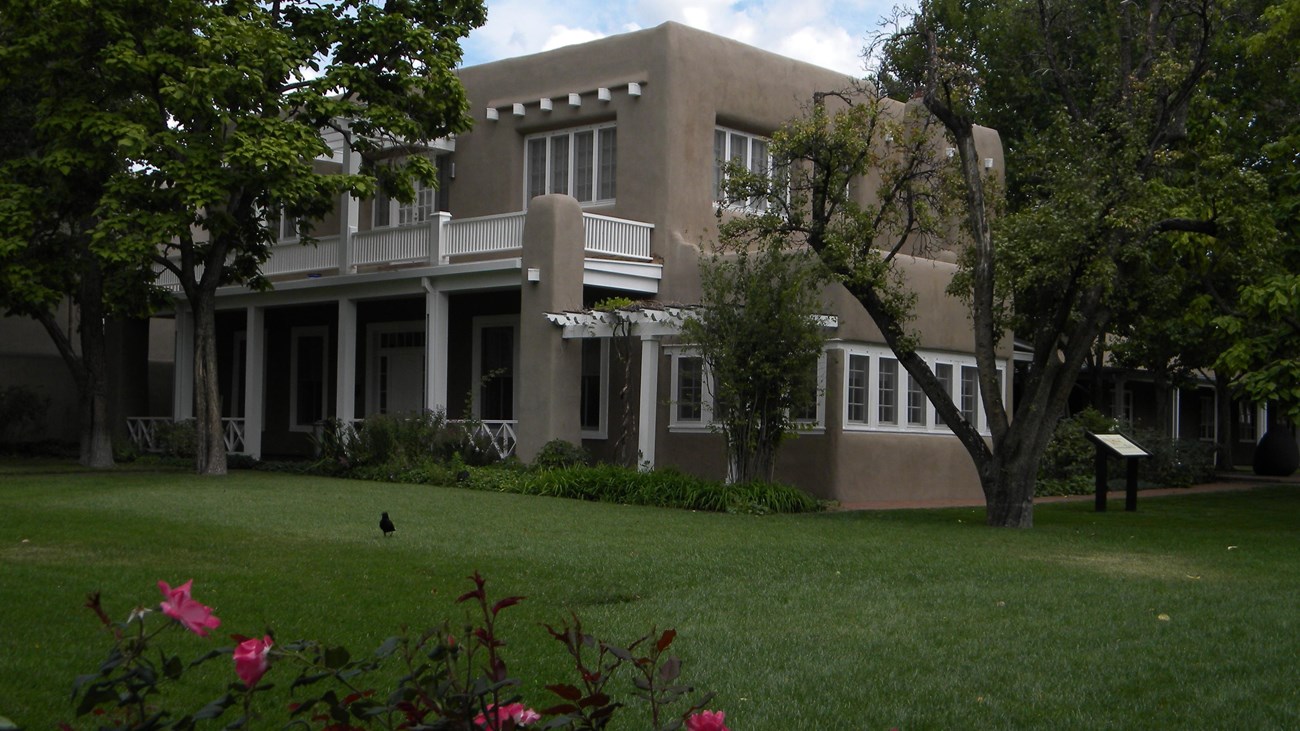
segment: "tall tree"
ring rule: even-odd
[[[1255,172],[1220,164],[1188,130],[1215,58],[1215,41],[1233,28],[1219,0],[1159,0],[1140,6],[1130,2],[1077,3],[1048,0],[925,2],[907,24],[880,44],[878,89],[901,91],[914,98],[914,119],[891,127],[885,107],[874,101],[829,114],[823,104],[774,139],[774,150],[804,164],[793,166],[789,211],[740,224],[783,232],[811,246],[866,309],[899,359],[970,454],[984,490],[989,525],[1031,527],[1034,489],[1039,462],[1090,347],[1124,306],[1130,288],[1147,284],[1139,263],[1149,251],[1181,243],[1208,248],[1218,241],[1244,242],[1261,219],[1254,201],[1228,192],[1259,189]],[[962,419],[943,385],[918,355],[907,322],[913,302],[893,265],[906,246],[945,234],[945,190],[959,203],[962,271],[953,286],[970,304],[981,397],[992,438]],[[997,349],[1008,331],[1016,333],[1032,350],[1013,412],[1004,403],[997,373]],[[988,175],[977,145],[977,119],[1000,128],[1008,154],[1009,179]],[[907,135],[932,123],[942,128],[956,181],[946,181],[930,133]],[[877,183],[868,206],[852,199],[852,180],[870,174]],[[777,198],[786,197],[784,184],[765,189]],[[1006,211],[997,212],[1005,189]]]
[[[104,321],[113,316],[140,316],[148,310],[148,263],[146,257],[112,255],[117,242],[106,240],[92,246],[95,211],[106,182],[125,165],[117,154],[117,140],[87,130],[86,111],[109,117],[120,112],[119,102],[94,65],[105,44],[104,16],[88,8],[78,24],[53,34],[46,27],[44,5],[12,2],[0,16],[0,94],[7,100],[6,113],[0,121],[0,305],[9,314],[35,318],[49,334],[76,384],[80,406],[80,462],[91,467],[113,466]],[[76,320],[65,321],[56,316],[59,306],[68,301],[76,310]]]
[[[816,404],[816,370],[825,337],[817,315],[824,274],[819,262],[807,252],[784,251],[779,240],[765,241],[754,251],[742,246],[737,252],[724,240],[722,249],[731,255],[719,253],[701,263],[702,308],[686,321],[683,334],[698,347],[711,378],[715,422],[719,424],[727,457],[727,482],[772,481],[779,444],[797,428],[802,413]]]
[[[104,0],[95,11],[108,18],[104,48],[94,67],[131,113],[107,118],[83,103],[86,129],[114,142],[126,167],[108,181],[96,209],[95,242],[111,241],[124,258],[146,253],[179,280],[195,332],[194,374],[199,473],[226,472],[216,365],[215,292],[222,285],[266,286],[258,270],[270,253],[279,216],[296,220],[304,242],[311,242],[308,220],[328,213],[345,191],[365,198],[382,185],[398,197],[410,197],[413,177],[433,182],[432,163],[415,153],[393,167],[371,165],[354,174],[333,175],[316,172],[312,161],[331,152],[325,136],[332,130],[353,153],[363,156],[385,146],[417,152],[423,143],[467,128],[466,98],[453,69],[461,58],[459,39],[486,20],[482,0],[389,0],[380,6],[363,0],[319,2],[308,0]],[[84,3],[56,0],[40,5],[45,32],[55,35],[81,23]]]

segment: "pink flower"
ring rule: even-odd
[[[540,713],[526,707],[521,703],[512,703],[500,706],[489,705],[487,711],[495,716],[495,724],[490,728],[507,730],[529,725],[541,719]],[[489,728],[487,715],[481,713],[473,720],[479,728]]]
[[[163,613],[179,622],[187,628],[202,637],[206,637],[209,629],[220,626],[220,619],[212,614],[211,608],[191,599],[191,591],[192,579],[174,589],[164,581],[159,581],[158,585],[165,598],[161,605]]]
[[[703,711],[686,719],[686,727],[687,731],[731,731],[724,725],[725,713],[721,711]]]
[[[271,637],[268,635],[261,639],[252,638],[242,641],[233,652],[233,656],[236,672],[246,686],[251,687],[256,684],[268,669],[268,662],[267,657],[273,642]]]

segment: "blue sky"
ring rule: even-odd
[[[463,42],[466,66],[545,50],[675,21],[784,55],[854,75],[861,75],[863,66],[860,54],[869,34],[877,29],[881,18],[890,14],[896,4],[911,5],[903,0],[682,0],[487,0],[488,22]]]

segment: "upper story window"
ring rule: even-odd
[[[448,210],[448,192],[450,181],[450,163],[439,157],[437,185],[427,185],[417,179],[413,181],[414,195],[410,202],[401,202],[380,191],[375,195],[372,224],[374,228],[414,225],[435,217],[439,212]]]
[[[771,170],[771,158],[769,150],[769,141],[765,138],[718,126],[714,132],[714,165],[713,198],[716,203],[724,200],[725,164],[729,162],[756,173],[766,173]],[[766,201],[757,198],[748,200],[745,210],[762,211],[766,206]]]
[[[583,204],[612,203],[616,197],[617,147],[616,126],[611,124],[577,128],[526,137],[525,186],[525,203],[534,197],[550,193],[569,194]]]
[[[846,347],[844,383],[844,418],[846,430],[863,430],[943,432],[948,431],[937,410],[932,407],[920,387],[888,348],[864,345]],[[981,431],[987,433],[988,425],[979,395],[978,371],[973,357],[918,353],[926,360],[940,383],[964,417]],[[998,382],[1005,387],[1003,367],[997,369]]]

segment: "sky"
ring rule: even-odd
[[[463,44],[466,66],[543,51],[675,21],[797,59],[856,76],[863,75],[862,49],[882,18],[890,14],[896,4],[911,5],[903,0],[676,0],[487,0],[488,22],[471,33]]]

